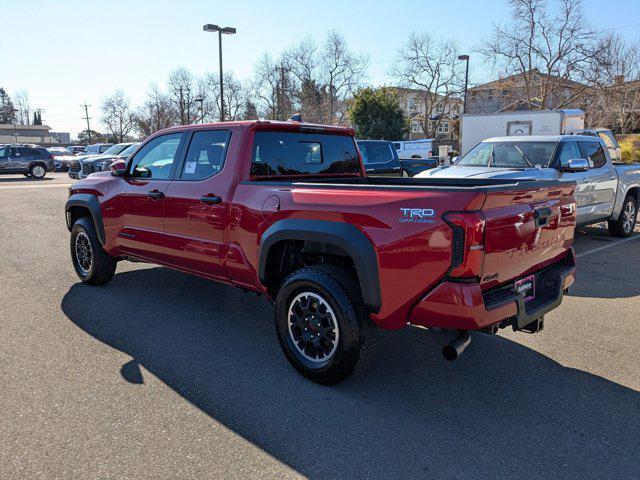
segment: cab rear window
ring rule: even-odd
[[[265,131],[255,132],[251,170],[251,175],[255,177],[310,175],[355,174],[362,173],[354,141],[351,136],[312,133],[277,132]]]

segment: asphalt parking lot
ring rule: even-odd
[[[498,337],[475,333],[472,344],[457,362],[449,363],[440,356],[444,335],[411,328],[380,334],[376,356],[367,371],[335,387],[322,387],[304,380],[287,363],[276,340],[270,305],[263,299],[229,287],[151,265],[121,263],[113,282],[101,288],[81,285],[71,266],[63,210],[69,179],[62,173],[40,182],[17,176],[0,176],[0,362],[0,478],[348,478],[640,478],[640,232],[622,242],[595,226],[577,231],[578,279],[562,306],[547,316],[544,332],[534,335],[504,331]]]

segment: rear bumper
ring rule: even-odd
[[[428,327],[463,330],[476,330],[512,326],[514,330],[520,330],[538,320],[546,313],[558,307],[562,301],[564,290],[573,284],[575,276],[575,256],[572,248],[563,260],[532,274],[535,278],[536,297],[525,302],[523,295],[515,292],[513,286],[515,281],[491,290],[482,292],[479,283],[461,283],[450,281],[443,281],[420,301],[412,310],[410,316],[410,324]]]

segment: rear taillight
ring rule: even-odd
[[[485,221],[484,215],[480,212],[450,212],[443,215],[443,218],[450,227],[452,231],[452,254],[451,267],[449,273],[449,277],[466,278],[481,277],[484,259],[484,243]]]
[[[48,157],[48,159],[53,160],[55,159],[53,158],[55,158],[53,154],[49,154]]]

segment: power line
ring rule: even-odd
[[[92,118],[88,116],[88,109],[91,105],[84,104],[80,106],[83,106],[85,110],[85,117],[82,117],[86,120],[87,124],[87,128],[88,140],[89,144],[91,144],[91,132],[89,120]]]

